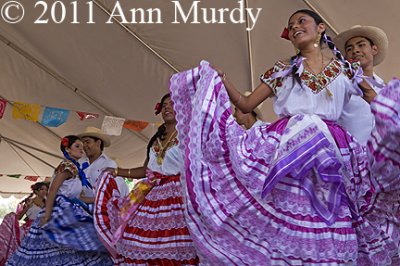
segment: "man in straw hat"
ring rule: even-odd
[[[247,129],[265,124],[263,121],[263,116],[261,112],[262,103],[261,102],[252,112],[244,114],[239,108],[235,107],[235,109],[234,116],[238,124]],[[251,94],[251,92],[247,91],[243,93],[245,94],[243,95],[247,96]]]
[[[86,157],[81,159],[80,162],[81,164],[86,163],[90,164],[88,168],[84,169],[84,171],[89,181],[93,187],[93,191],[85,187],[83,190],[83,198],[86,202],[90,203],[94,203],[95,191],[99,176],[106,167],[116,168],[118,165],[103,152],[104,147],[108,147],[111,145],[111,141],[108,135],[104,134],[101,130],[95,127],[87,127],[84,133],[78,135],[81,139],[83,143]],[[129,194],[129,189],[125,181],[122,177],[116,177],[116,182],[118,186],[121,196],[125,196]]]
[[[382,62],[386,55],[388,47],[388,39],[384,31],[376,27],[370,26],[361,26],[357,25],[339,34],[334,40],[335,44],[347,60],[352,60],[359,61],[363,70],[365,76],[371,77],[369,82],[374,91],[379,93],[379,87],[383,87],[384,82],[374,71],[374,67]],[[362,145],[366,145],[368,139],[374,124],[374,118],[372,114],[368,103],[358,96],[353,96],[345,107],[342,115],[338,122],[346,128]]]

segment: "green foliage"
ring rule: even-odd
[[[17,199],[11,196],[12,197],[6,198],[2,198],[0,195],[0,219],[2,222],[3,217],[9,213],[11,212],[15,212],[18,204],[21,200],[22,199]]]

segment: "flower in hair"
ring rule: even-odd
[[[155,109],[155,113],[157,116],[160,112],[161,114],[162,107],[161,103],[157,103],[155,106],[154,111]]]
[[[284,39],[289,40],[289,31],[287,27],[285,27],[282,32],[280,37]]]
[[[62,146],[66,148],[68,147],[69,143],[69,139],[65,137],[63,137],[61,141]]]

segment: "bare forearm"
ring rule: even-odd
[[[25,204],[21,212],[17,214],[17,219],[19,220],[23,219],[22,218],[26,213],[30,207],[28,204]]]
[[[44,217],[48,220],[51,216],[56,196],[60,187],[66,179],[70,176],[71,176],[71,173],[67,171],[60,173],[56,176],[54,181],[51,183],[47,197]]]
[[[128,178],[137,179],[144,178],[146,174],[146,167],[142,166],[143,167],[131,168],[129,169],[117,168],[114,174],[116,176],[120,176]]]
[[[248,113],[252,112],[255,107],[267,98],[273,96],[273,91],[269,86],[264,83],[260,83],[254,91],[253,91],[251,95],[247,96],[241,94],[229,80],[226,76],[222,78],[226,89],[231,100],[233,104],[237,107],[244,113]]]
[[[90,204],[94,203],[95,199],[94,197],[86,197],[82,196],[81,195],[80,200],[88,204]]]
[[[50,218],[53,208],[56,195],[57,191],[53,192],[53,193],[50,191],[47,197],[45,211],[45,215],[43,215],[47,218]]]
[[[236,88],[235,86],[225,75],[223,79],[223,82],[225,86],[227,92],[232,103],[237,107],[243,111],[243,104],[246,100],[246,96],[242,95]]]

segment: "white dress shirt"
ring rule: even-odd
[[[88,180],[91,184],[93,188],[93,190],[87,187],[83,187],[84,197],[95,197],[95,193],[97,189],[97,185],[99,181],[98,179],[103,170],[108,167],[112,168],[116,168],[117,164],[111,159],[103,153],[90,165],[89,159],[86,157],[79,160],[79,162],[81,165],[86,162],[89,163],[89,167],[84,170],[85,173]],[[129,194],[129,188],[124,179],[124,178],[118,176],[114,178],[116,182],[120,193],[123,197]]]
[[[374,116],[371,111],[370,105],[360,96],[353,95],[351,98],[349,103],[344,107],[343,112],[341,116],[338,121],[338,123],[347,129],[358,141],[361,145],[365,146],[373,128],[375,124]],[[384,81],[378,76],[374,72],[373,77],[375,81],[383,85]],[[370,84],[377,94],[380,90],[380,89]]]

